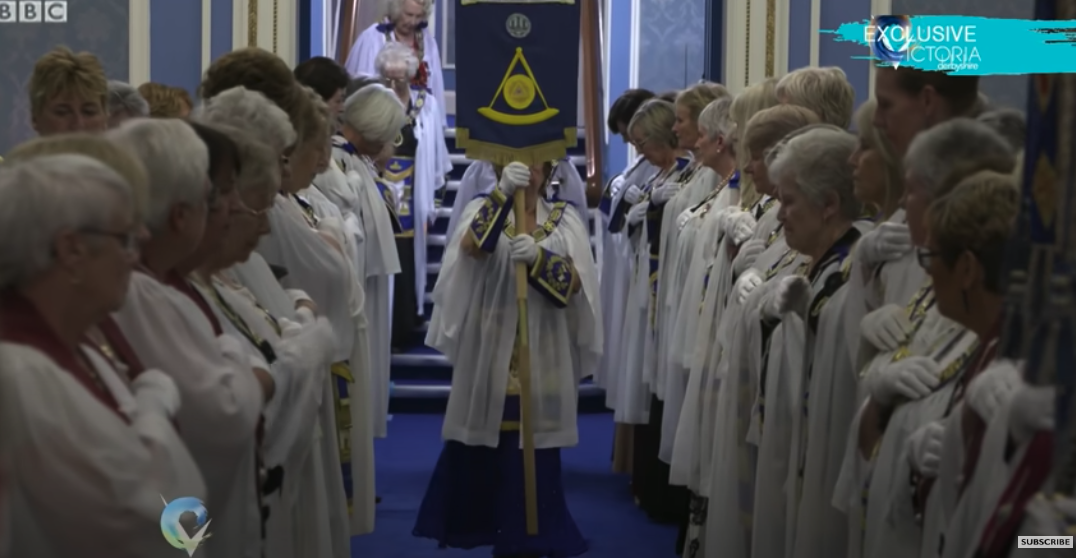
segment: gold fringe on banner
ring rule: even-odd
[[[564,141],[559,140],[523,148],[513,148],[502,145],[470,139],[469,130],[465,128],[456,128],[456,141],[457,147],[464,149],[467,157],[473,160],[482,160],[503,166],[513,162],[519,162],[529,165],[537,165],[553,160],[563,159],[567,154],[567,150],[578,146],[578,131],[576,127],[564,128]]]

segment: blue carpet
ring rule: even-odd
[[[673,558],[675,554],[676,528],[652,524],[633,502],[627,477],[609,472],[613,427],[611,414],[579,415],[580,446],[562,451],[565,488],[570,508],[581,530],[590,543],[590,550],[585,556],[592,558]],[[471,550],[438,550],[436,542],[411,536],[416,514],[441,448],[440,434],[443,415],[395,414],[388,428],[388,437],[377,442],[376,448],[378,492],[384,500],[378,505],[376,530],[373,534],[352,539],[352,557],[379,558],[472,558],[490,556],[490,548]]]

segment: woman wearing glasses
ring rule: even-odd
[[[854,421],[835,498],[847,506],[851,528],[856,528],[856,514],[866,518],[862,555],[882,558],[910,555],[919,552],[922,534],[908,490],[897,487],[907,487],[911,471],[905,450],[908,437],[922,426],[942,416],[957,381],[977,347],[977,335],[940,313],[934,288],[928,280],[907,304],[903,317],[909,325],[896,349],[879,353],[860,374],[867,398]],[[1010,145],[988,126],[969,119],[950,120],[918,135],[909,148],[904,161],[906,172],[904,205],[913,243],[921,247],[928,245],[927,213],[930,203],[946,194],[947,179],[960,169],[1000,162],[1010,171],[1014,162]]]
[[[0,385],[0,421],[9,458],[12,497],[10,546],[11,556],[66,556],[88,551],[96,555],[163,557],[176,552],[160,535],[161,495],[205,498],[206,492],[200,469],[174,428],[173,420],[180,406],[179,391],[170,377],[157,370],[142,371],[128,386],[115,359],[86,336],[89,330],[124,304],[132,271],[137,261],[138,204],[133,185],[103,163],[82,155],[52,155],[5,163],[0,170],[0,201],[3,245],[0,251]]]

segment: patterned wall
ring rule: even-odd
[[[672,89],[681,89],[700,80],[704,70],[706,0],[640,0],[638,59],[638,74],[639,86],[661,92]],[[618,2],[616,9],[622,7]]]
[[[34,135],[30,122],[29,101],[26,89],[36,59],[57,45],[64,44],[76,51],[88,51],[98,54],[110,78],[127,81],[128,72],[128,16],[129,0],[84,0],[68,3],[68,23],[0,23],[0,138],[0,154]]]
[[[984,17],[1022,19],[1032,19],[1034,12],[1034,2],[1024,0],[1020,1],[1008,0],[892,0],[892,12],[896,14],[927,15],[950,15],[955,14]],[[982,79],[981,90],[996,104],[1025,110],[1028,81],[1027,76],[987,76]]]

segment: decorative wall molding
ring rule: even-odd
[[[641,15],[641,4],[640,0],[631,0],[631,17],[630,48],[629,88],[639,88],[639,55]],[[637,154],[633,145],[628,142],[627,149],[627,160],[630,161],[634,160]]]
[[[775,3],[772,21],[768,18],[767,25],[767,42],[772,45],[773,57],[773,69],[772,76],[779,77],[789,73],[789,56],[790,1],[784,0],[769,0]],[[774,34],[769,35],[771,27]]]
[[[612,0],[603,0],[602,11],[602,70],[603,74],[602,79],[602,87],[603,97],[602,101],[603,115],[608,115],[612,101],[610,88],[611,84],[610,78],[612,61],[611,56],[611,51],[612,37],[611,33],[612,11]],[[608,127],[603,127],[603,144],[608,145],[610,140]]]
[[[892,13],[892,0],[871,0],[871,17],[882,15],[888,15]],[[875,77],[877,69],[877,64],[873,61],[869,61],[870,65],[869,72],[868,99],[873,99],[875,94]]]
[[[724,59],[725,78],[723,83],[732,93],[737,94],[753,84],[782,73],[787,66],[787,47],[780,52],[780,45],[787,40],[788,7],[786,0],[749,0],[726,3]],[[785,32],[779,31],[778,22],[783,18],[785,22]]]
[[[447,90],[444,93],[444,102],[445,106],[444,108],[445,114],[450,115],[456,115],[456,92]]]
[[[233,12],[233,16],[232,45],[233,49],[241,49],[250,46],[248,34],[249,20],[249,2],[255,2],[258,0],[232,0]]]
[[[819,67],[820,51],[821,8],[822,0],[811,0],[810,25],[810,53],[809,66],[814,67]]]
[[[150,3],[144,0],[129,0],[129,69],[128,82],[137,87],[143,83],[151,81],[150,68],[151,68],[150,59],[151,44],[150,37]]]
[[[202,0],[201,5],[201,71],[204,73],[208,68],[212,61],[212,4],[211,0]]]

